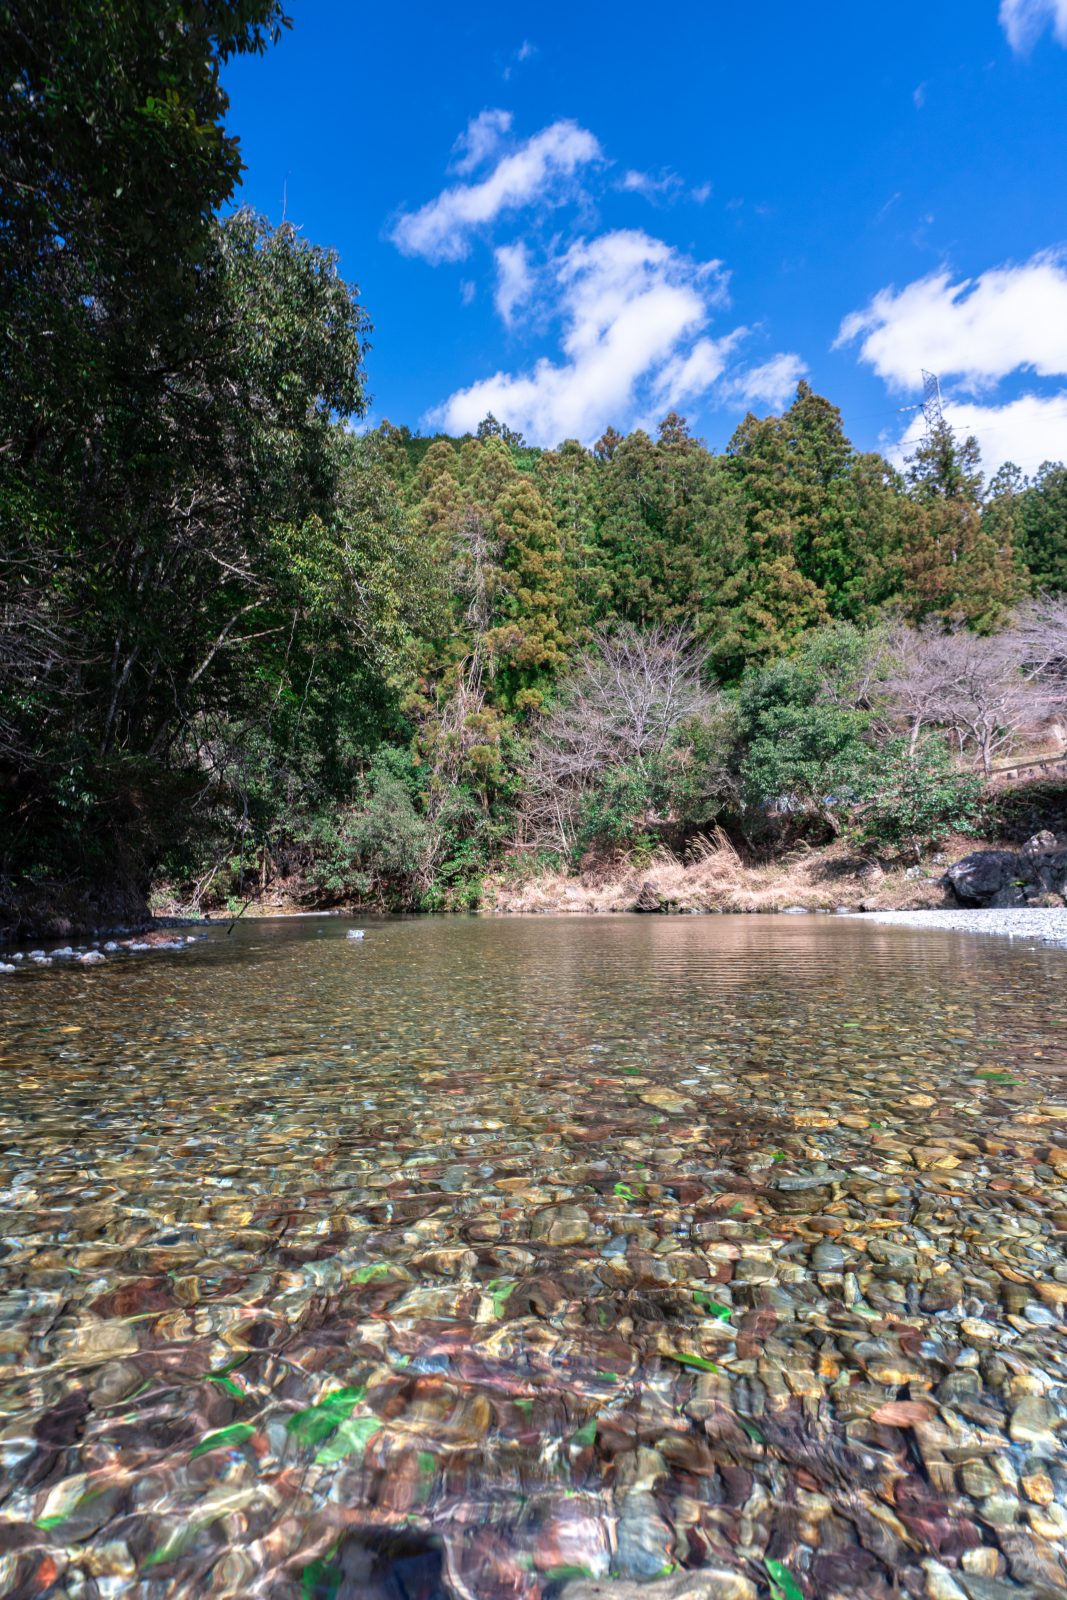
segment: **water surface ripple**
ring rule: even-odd
[[[337,919],[247,923],[181,951],[16,973],[0,989],[0,1454],[0,1595],[85,1597],[267,1596],[274,1600],[585,1600],[595,1593],[676,1593],[700,1570],[713,1600],[1058,1597],[1067,1589],[1067,1467],[1061,1442],[1067,1383],[1067,1096],[1064,1091],[1067,956],[1055,949],[818,917],[618,918],[385,920],[355,943]]]

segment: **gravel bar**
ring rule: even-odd
[[[1010,909],[966,909],[862,912],[856,914],[864,919],[899,925],[963,932],[973,932],[1031,939],[1042,943],[1067,945],[1067,908],[1023,908]]]

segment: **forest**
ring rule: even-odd
[[[1067,466],[1049,462],[1030,480],[1010,463],[983,478],[976,442],[936,426],[901,470],[850,443],[836,406],[803,383],[782,415],[744,417],[722,451],[712,450],[673,412],[655,429],[538,449],[491,415],[471,437],[428,436],[385,422],[369,430],[372,316],[330,249],[238,206],[240,159],[219,74],[234,55],[264,52],[287,22],[274,0],[209,0],[187,15],[168,0],[108,7],[0,8],[0,51],[23,67],[0,91],[0,288],[3,333],[0,405],[0,919],[15,927],[59,906],[88,922],[133,913],[158,883],[189,908],[243,903],[284,880],[305,904],[451,910],[478,907],[487,873],[676,848],[721,827],[750,850],[773,850],[783,824],[917,859],[943,836],[995,830],[986,778],[1067,704]]]

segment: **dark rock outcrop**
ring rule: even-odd
[[[973,852],[947,869],[942,881],[953,893],[960,904],[970,907],[1010,908],[1037,903],[1050,904],[1067,901],[1067,848],[1060,839],[1046,831],[1035,836],[1017,852],[998,850]]]

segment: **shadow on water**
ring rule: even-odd
[[[592,1579],[676,1585],[680,1571],[717,1575],[716,1600],[1054,1597],[1067,1589],[1067,1467],[1061,1442],[1067,1372],[1067,1107],[1063,1084],[1067,989],[1063,951],[826,918],[617,919],[383,920],[358,943],[339,919],[242,923],[183,951],[18,973],[4,985],[0,1069],[0,1595],[104,1597],[266,1596],[273,1600],[588,1600]]]

